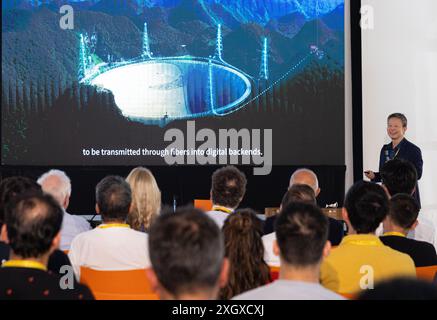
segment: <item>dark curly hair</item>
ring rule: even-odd
[[[150,260],[159,281],[166,290],[177,297],[183,294],[213,290],[218,281],[223,263],[224,254],[223,237],[216,223],[200,210],[190,207],[180,207],[175,212],[165,211],[157,218],[151,226],[148,239],[149,243]]]
[[[418,177],[416,169],[414,165],[410,162],[406,160],[400,159],[394,159],[387,162],[382,166],[381,171],[381,177],[383,185],[386,187],[391,196],[400,193],[412,194],[416,186]]]
[[[264,260],[264,248],[262,240],[263,230],[262,222],[257,217],[254,211],[250,209],[238,210],[227,218],[222,229],[225,241],[225,255],[229,260],[230,264],[228,284],[220,291],[220,299],[230,299],[235,296],[244,292],[266,284],[271,280],[268,266]]]
[[[292,202],[283,207],[276,221],[276,233],[277,241],[280,251],[280,255],[284,263],[298,267],[304,267],[313,266],[320,263],[328,237],[329,223],[327,218],[318,207],[313,204],[304,202]]]
[[[18,198],[8,205],[5,211],[5,221],[7,228],[9,244],[13,252],[23,258],[34,258],[39,257],[49,251],[53,240],[59,232],[61,228],[63,217],[63,210],[56,201],[49,195],[44,195],[40,193],[28,194]]]
[[[101,212],[100,212],[104,221],[115,220],[125,220],[128,215],[132,200],[132,195],[130,186],[121,176],[106,176],[96,185],[96,201]]]
[[[392,222],[396,225],[405,229],[410,229],[417,219],[419,214],[420,208],[417,202],[411,195],[405,194],[397,194],[389,200],[389,211],[388,215]]]
[[[247,181],[244,173],[239,170],[233,166],[226,166],[215,171],[212,176],[212,182],[211,195],[213,204],[221,205],[227,207],[233,208],[237,208],[246,191],[246,185]]]
[[[305,202],[317,205],[316,198],[314,191],[310,186],[302,184],[295,184],[290,187],[284,195],[282,199],[281,206],[285,208],[287,206],[291,203],[296,202]]]
[[[26,193],[42,193],[41,186],[35,181],[29,178],[20,176],[16,176],[14,177],[9,177],[2,180],[0,184],[0,226],[4,221],[5,209],[8,204],[18,197]]]
[[[348,214],[350,222],[353,227],[358,234],[366,234],[375,232],[379,225],[387,215],[389,210],[389,200],[383,188],[377,184],[361,181],[356,183],[350,188],[345,197],[344,206]]]

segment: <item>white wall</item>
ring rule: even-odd
[[[406,137],[421,148],[423,154],[424,164],[423,176],[419,184],[420,188],[423,211],[434,216],[437,226],[437,0],[362,0],[362,5],[370,5],[374,8],[375,24],[373,30],[364,30],[362,39],[363,49],[363,158],[364,169],[378,170],[379,153],[382,145],[390,141],[386,133],[386,119],[389,114],[395,112],[403,112],[407,117],[409,122]]]

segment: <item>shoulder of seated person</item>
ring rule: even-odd
[[[70,214],[71,217],[76,221],[80,223],[81,223],[89,225],[89,222],[84,217],[80,215]]]
[[[133,229],[134,228],[128,228],[127,231],[128,229],[130,233],[131,232],[141,237],[148,237],[148,234],[145,232]]]
[[[88,237],[92,237],[99,229],[97,228],[93,228],[95,229],[92,229],[79,233],[75,236],[71,242],[71,246],[76,243],[83,241],[83,239],[87,239]]]
[[[339,226],[342,228],[343,227],[342,222],[338,220],[331,217],[328,217],[328,219],[329,223],[334,225]]]
[[[262,236],[262,240],[267,240],[271,239],[276,238],[276,234],[275,232],[271,232],[271,233],[266,234]]]
[[[404,260],[408,260],[413,261],[411,257],[407,254],[399,251],[388,246],[383,245],[384,249],[391,254],[391,258],[396,258]]]
[[[412,240],[419,245],[424,249],[431,251],[434,251],[432,252],[436,253],[436,249],[435,249],[434,245],[426,241],[411,239],[408,240]]]

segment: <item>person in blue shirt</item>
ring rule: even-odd
[[[420,148],[406,139],[405,134],[407,130],[407,119],[405,115],[401,113],[394,113],[389,115],[387,121],[387,132],[392,141],[382,147],[380,152],[379,171],[386,162],[396,158],[397,159],[403,159],[412,163],[416,169],[418,178],[419,180],[421,178],[423,170],[423,161]],[[365,174],[372,182],[381,182],[381,177],[380,172],[374,172],[370,170],[364,172]],[[414,196],[420,207],[420,198],[418,186],[416,184],[416,190],[413,196]]]

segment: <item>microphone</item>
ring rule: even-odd
[[[173,212],[176,212],[177,205],[176,196],[175,194],[173,197]]]

